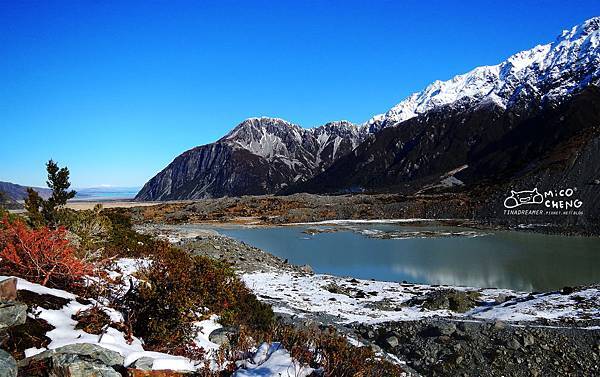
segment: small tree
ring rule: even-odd
[[[46,165],[48,174],[47,186],[52,190],[52,195],[48,200],[49,205],[53,208],[64,206],[68,200],[72,198],[76,195],[76,191],[72,190],[69,190],[70,186],[69,177],[69,171],[67,167],[60,168],[51,158]]]
[[[43,207],[44,200],[40,196],[35,190],[31,188],[27,188],[28,195],[25,201],[25,209],[26,209],[30,225],[36,228],[45,225],[45,220],[41,210]]]
[[[46,225],[52,227],[56,227],[59,222],[59,215],[62,208],[69,199],[73,198],[76,194],[75,190],[70,190],[69,171],[67,167],[60,168],[51,158],[46,165],[48,176],[47,185],[52,191],[51,197],[47,200],[42,199],[35,190],[28,188],[28,196],[25,202],[25,206],[32,226],[39,226]]]
[[[0,218],[4,218],[4,216],[9,212],[5,210],[7,209],[9,203],[10,203],[7,195],[2,191],[0,191]]]
[[[0,209],[4,209],[10,202],[8,195],[3,191],[0,191]]]

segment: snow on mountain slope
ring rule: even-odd
[[[516,53],[500,64],[480,67],[446,81],[435,81],[422,91],[413,94],[385,113],[378,115],[361,125],[356,125],[346,121],[331,122],[318,127],[307,129],[281,119],[268,117],[250,118],[240,123],[228,134],[216,142],[185,152],[148,182],[136,196],[137,200],[165,200],[247,195],[272,194],[309,180],[320,174],[329,174],[330,167],[380,130],[448,105],[458,118],[465,111],[491,104],[500,111],[509,109],[514,112],[548,103],[559,105],[587,86],[600,84],[600,17],[595,17],[560,34],[554,42]],[[364,170],[365,174],[374,175],[372,171]]]
[[[230,142],[251,152],[262,157],[269,158],[276,156],[287,156],[296,151],[297,147],[301,146],[305,130],[299,126],[278,118],[260,117],[262,118],[250,118],[244,121],[234,128],[231,132],[221,139],[221,141]]]
[[[249,118],[238,125],[228,134],[219,141],[247,150],[270,161],[276,158],[290,159],[288,165],[301,164],[307,165],[310,171],[320,171],[329,166],[337,157],[352,150],[367,136],[362,128],[347,121],[330,122],[322,126],[307,129],[278,118],[261,117],[259,118]]]
[[[441,106],[466,101],[473,103],[491,101],[505,108],[509,108],[523,97],[539,94],[543,101],[560,101],[573,92],[592,83],[597,84],[600,76],[600,17],[594,17],[571,29],[563,31],[554,42],[514,54],[505,61],[496,65],[478,67],[467,73],[455,77],[447,81],[435,81],[422,91],[411,95],[384,114],[377,115],[365,123],[364,127],[371,127],[384,124],[389,125],[409,119]]]
[[[287,156],[296,152],[292,144],[302,145],[305,149],[309,143],[316,144],[320,150],[324,150],[330,143],[336,144],[345,139],[351,142],[353,149],[369,134],[377,131],[382,126],[389,126],[417,116],[438,107],[460,102],[477,103],[492,102],[505,109],[510,107],[524,97],[539,94],[543,100],[560,101],[573,92],[592,83],[598,84],[600,77],[600,17],[594,17],[583,23],[561,33],[554,42],[536,46],[531,49],[516,53],[500,64],[489,66],[481,66],[446,81],[436,80],[422,91],[413,94],[386,112],[375,116],[363,124],[358,126],[346,121],[332,122],[319,127],[307,129],[278,118],[251,118],[243,122],[221,140],[230,140],[255,154],[268,158],[278,155]],[[332,158],[336,157],[334,152]]]
[[[313,129],[305,129],[281,119],[263,117],[247,119],[234,128],[230,133],[214,143],[194,148],[183,153],[148,182],[136,196],[136,200],[160,200],[193,199],[228,196],[272,194],[297,182],[302,182],[327,169],[335,160],[351,151],[364,140],[365,134],[358,126],[346,121],[333,122]]]

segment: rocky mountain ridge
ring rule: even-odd
[[[478,67],[467,73],[459,75],[447,81],[436,80],[422,91],[413,94],[385,113],[372,117],[365,125],[377,125],[401,122],[440,107],[453,104],[462,105],[471,105],[492,103],[504,109],[508,109],[534,97],[540,97],[541,103],[550,102],[562,102],[572,94],[591,84],[598,84],[600,76],[600,17],[594,17],[561,33],[554,42],[536,46],[532,49],[516,53],[500,64]]]
[[[9,182],[0,181],[0,191],[4,192],[11,198],[15,200],[24,200],[27,196],[27,188],[30,186],[25,186]],[[35,187],[31,187],[36,191],[44,198],[47,199],[51,194],[51,190],[47,188]]]
[[[484,139],[494,143],[517,123],[513,119],[526,119],[542,111],[549,111],[572,99],[586,88],[600,84],[600,17],[595,17],[560,34],[554,42],[517,53],[498,65],[480,67],[447,81],[435,81],[421,92],[413,94],[385,113],[374,117],[360,126],[346,121],[332,122],[316,128],[306,129],[281,119],[264,117],[247,119],[215,143],[197,147],[184,153],[148,182],[137,195],[136,200],[197,199],[215,197],[300,192],[306,189],[312,192],[342,192],[357,189],[389,189],[393,187],[344,179],[329,187],[318,186],[322,181],[335,181],[349,169],[338,168],[344,159],[369,180],[380,180],[381,176],[402,176],[397,182],[406,182],[417,176],[441,173],[439,169],[428,165],[428,160],[457,161],[456,166],[444,165],[447,172],[463,165],[465,158],[456,158],[469,153]],[[452,133],[445,134],[445,143],[452,142],[455,148],[447,148],[442,145],[432,149],[411,147],[416,141],[414,131],[384,131],[388,128],[408,128],[421,123],[419,140],[436,138],[435,134],[443,130],[448,122],[454,124]],[[358,154],[372,144],[385,144],[385,148],[376,153]],[[471,135],[466,135],[460,124],[474,117],[481,119],[469,128]],[[503,117],[504,122],[491,134],[486,124]],[[404,158],[404,168],[388,172],[391,162]],[[402,133],[393,145],[384,142],[389,133]],[[409,147],[414,155],[401,157],[396,150]],[[366,167],[385,161],[382,171],[371,171]]]
[[[347,121],[332,122],[316,128],[307,129],[278,118],[261,117],[247,119],[238,125],[228,134],[214,143],[194,148],[177,157],[171,164],[147,183],[135,198],[139,200],[159,200],[192,199],[253,194],[272,194],[298,182],[303,182],[328,168],[335,160],[351,151],[365,139],[366,134],[362,128]]]

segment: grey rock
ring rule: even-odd
[[[81,356],[101,362],[107,365],[113,366],[117,365],[122,366],[124,362],[124,358],[119,353],[94,344],[84,343],[80,343],[78,344],[72,344],[61,347],[54,350],[55,354],[72,354]]]
[[[413,298],[406,303],[410,306],[419,305],[425,309],[432,310],[450,310],[461,313],[465,312],[476,306],[480,295],[479,292],[473,291],[463,291],[452,289],[441,289],[426,293],[424,295]]]
[[[392,336],[387,337],[385,341],[387,345],[391,348],[394,348],[398,346],[399,344],[398,338],[396,336],[392,335]]]
[[[526,347],[531,346],[535,344],[535,340],[534,336],[530,334],[526,334],[523,338],[523,345]]]
[[[28,365],[33,361],[46,360],[50,361],[51,368],[49,372],[49,377],[85,377],[89,376],[106,377],[121,377],[121,374],[116,371],[115,368],[119,369],[123,367],[124,359],[119,353],[102,347],[98,345],[86,343],[80,343],[76,344],[72,344],[46,351],[23,360],[18,363],[19,367],[24,367]]]
[[[382,350],[378,345],[374,344],[370,344],[370,349],[371,347],[372,352],[377,353],[375,354],[382,352]]]
[[[27,305],[13,301],[6,301],[2,300],[0,303],[0,330],[8,328],[14,326],[24,324],[26,320],[27,312]]]
[[[515,350],[519,350],[521,347],[521,345],[519,341],[513,338],[508,341],[507,344],[506,344],[509,349]]]
[[[141,357],[134,362],[128,367],[132,368],[145,371],[152,370],[153,362],[154,364],[154,359],[153,359],[149,357]]]
[[[313,272],[314,274],[313,268],[309,265],[308,264],[300,266],[300,270],[306,273],[312,274]]]
[[[501,293],[495,298],[495,302],[498,304],[501,304],[506,302],[512,298],[512,296],[502,293]]]
[[[17,364],[14,358],[10,354],[5,351],[0,349],[0,377],[17,377]]]
[[[209,340],[215,344],[222,345],[229,344],[232,340],[238,336],[239,332],[236,328],[230,327],[221,327],[223,328],[216,329],[209,334]]]
[[[457,329],[455,324],[451,323],[443,322],[439,322],[441,323],[432,324],[434,325],[430,326],[427,332],[432,336],[450,336],[455,333]]]
[[[51,364],[52,366],[49,375],[51,377],[87,377],[91,376],[100,377],[121,377],[121,374],[112,367],[97,360],[88,360],[82,355],[64,353],[66,354],[56,354],[51,357]]]

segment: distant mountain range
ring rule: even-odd
[[[4,199],[3,207],[10,209],[17,209],[23,206],[18,202],[24,200],[27,196],[27,186],[18,185],[13,183],[0,181],[0,193],[4,195],[3,201]],[[45,188],[33,187],[43,198],[48,198],[51,194],[51,190]]]
[[[172,163],[145,185],[135,198],[141,200],[196,199],[200,198],[275,193],[299,182],[303,182],[326,170],[333,162],[355,149],[366,137],[366,131],[344,121],[330,123],[317,128],[305,129],[280,119],[263,117],[247,119],[221,139],[214,143],[194,148],[177,157]]]
[[[28,186],[24,186],[17,184],[6,182],[0,181],[0,191],[6,194],[10,198],[15,201],[24,200],[27,196],[27,190]],[[47,188],[33,187],[32,188],[39,193],[42,198],[46,199],[51,196],[51,190]]]
[[[507,186],[534,185],[552,187],[577,185],[587,200],[599,202],[600,156],[600,17],[595,17],[560,34],[555,41],[515,54],[500,64],[480,67],[446,81],[436,81],[420,92],[413,94],[388,111],[360,125],[344,121],[333,122],[308,130],[281,119],[264,117],[247,119],[218,141],[186,151],[145,184],[136,196],[136,200],[169,200],[264,194],[286,194],[298,192],[329,193],[362,192],[432,193],[442,191],[478,190],[492,196],[502,196]]]
[[[127,199],[131,199],[135,197],[140,188],[138,187],[127,187],[105,186],[96,187],[78,188],[75,189],[77,193],[74,199],[77,200],[106,200]]]
[[[128,199],[132,199],[139,190],[139,187],[120,187],[104,186],[102,187],[78,188],[75,189],[77,193],[74,200],[105,200]],[[29,187],[13,183],[0,181],[0,192],[4,193],[9,199],[9,203],[6,205],[12,208],[18,208],[19,206],[18,202],[24,200],[27,196],[27,188]],[[52,192],[47,188],[33,187],[40,195],[42,198],[46,199],[50,197]]]

